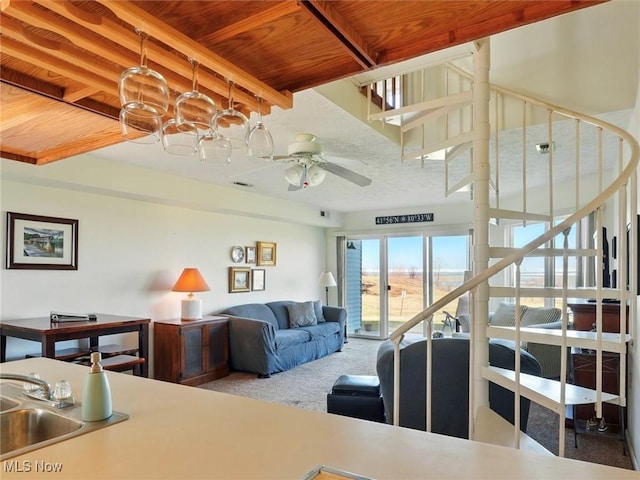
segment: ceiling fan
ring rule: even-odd
[[[326,176],[327,171],[355,184],[363,187],[371,184],[371,179],[323,158],[321,145],[313,134],[301,133],[296,135],[296,141],[290,144],[288,148],[288,156],[274,156],[273,160],[288,160],[296,163],[285,171],[285,177],[289,184],[289,190],[294,191],[304,188],[316,186],[322,183]]]

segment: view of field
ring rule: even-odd
[[[390,332],[423,310],[423,277],[421,272],[390,272],[388,281],[390,288],[388,299],[389,317]],[[362,319],[365,330],[375,333],[379,332],[380,310],[380,288],[378,275],[363,275],[362,280],[363,289],[362,296]],[[458,286],[463,282],[463,272],[447,272],[443,273],[435,272],[433,286],[433,301],[438,300]],[[445,314],[445,310],[455,315],[457,304],[457,299],[439,310],[434,316],[433,330],[442,329]],[[533,276],[522,280],[522,287],[542,286],[542,276]],[[526,298],[522,297],[521,304],[534,307],[543,305],[543,300],[539,298]],[[415,331],[421,332],[423,327],[419,326]]]
[[[411,273],[402,272],[396,273],[389,272],[388,282],[391,288],[388,295],[390,331],[423,310],[423,277],[421,272]],[[362,277],[363,286],[362,305],[363,312],[362,316],[364,325],[371,324],[372,331],[378,331],[380,314],[379,315],[380,295],[379,280],[376,274]],[[434,301],[439,299],[462,283],[463,272],[434,275]],[[442,312],[443,309],[455,315],[457,301],[446,306],[434,316],[434,329],[441,329],[445,316]]]

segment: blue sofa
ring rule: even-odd
[[[257,373],[259,377],[265,378],[274,373],[284,371],[299,365],[326,356],[343,348],[345,325],[347,314],[345,308],[322,306],[320,301],[310,302],[276,301],[264,304],[257,303],[240,305],[229,308],[219,314],[229,316],[230,368],[236,370]]]

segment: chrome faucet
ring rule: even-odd
[[[49,384],[45,381],[41,379],[34,377],[26,375],[7,373],[0,372],[0,379],[20,381],[30,383],[36,385],[42,389],[43,395],[46,399],[51,399],[51,388]]]
[[[32,376],[0,372],[0,380],[12,380],[30,383],[39,387],[42,393],[33,393],[25,392],[25,394],[32,398],[48,402],[52,402],[52,406],[60,409],[76,405],[72,396],[64,399],[57,399],[53,397],[52,391],[50,385],[44,380]]]

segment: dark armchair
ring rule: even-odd
[[[432,340],[433,355],[432,400],[432,432],[468,439],[469,356],[469,340],[464,338],[441,338]],[[400,348],[401,362],[400,426],[422,430],[426,430],[426,363],[427,339],[421,339],[416,341],[403,341]],[[387,340],[378,348],[377,369],[387,422],[393,423],[393,344]],[[489,391],[490,408],[499,414],[509,422],[514,423],[514,393],[490,382]],[[515,362],[515,352],[512,343],[492,339],[489,344],[489,359],[490,365],[513,370]],[[521,354],[521,372],[540,376],[541,368],[537,360],[523,349]],[[526,432],[530,401],[522,397],[520,405],[521,416],[520,429]]]

